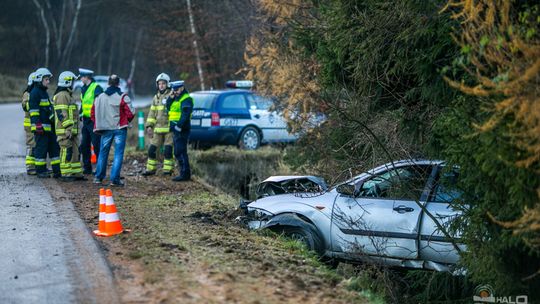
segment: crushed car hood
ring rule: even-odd
[[[265,197],[290,193],[321,193],[327,191],[328,187],[323,178],[315,176],[271,176],[258,185],[256,193],[258,199]]]

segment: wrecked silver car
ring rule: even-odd
[[[444,163],[440,161],[418,160],[404,160],[383,165],[355,177],[329,190],[322,179],[314,177],[271,177],[259,185],[258,200],[242,204],[247,215],[242,219],[252,229],[270,229],[304,242],[308,247],[326,258],[353,262],[370,261],[393,267],[421,268],[442,271],[450,270],[459,261],[459,252],[465,250],[465,246],[459,242],[459,234],[448,229],[451,222],[460,215],[460,211],[453,206],[452,201],[458,193],[446,187],[442,181],[454,178],[457,173],[444,169]],[[305,186],[301,181],[313,182]]]

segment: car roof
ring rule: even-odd
[[[310,176],[306,175],[307,176],[301,176],[292,175],[288,176],[271,176],[262,182],[280,182],[288,180],[299,179],[306,178],[312,180],[319,180],[319,178],[314,176]]]
[[[108,81],[109,77],[110,76],[104,75],[95,75],[93,78],[97,81]],[[126,80],[120,77],[121,82]]]
[[[440,160],[416,159],[406,159],[402,160],[399,160],[387,163],[374,168],[364,172],[342,183],[344,184],[353,182],[368,175],[370,176],[376,174],[385,169],[390,169],[394,167],[401,167],[409,165],[444,165],[445,163],[444,161]]]
[[[241,89],[225,89],[221,90],[215,90],[197,91],[191,93],[194,94],[196,93],[199,94],[222,94],[235,92],[252,93],[253,93],[252,91]]]

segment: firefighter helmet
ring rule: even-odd
[[[170,78],[168,74],[164,73],[159,74],[156,78],[156,86],[160,80],[166,82],[167,87],[169,87],[170,82]]]
[[[37,82],[41,82],[43,79],[43,77],[48,77],[52,78],[53,75],[52,74],[49,69],[45,68],[38,68],[35,72],[35,81]]]
[[[65,87],[69,88],[72,87],[73,83],[73,82],[77,77],[75,74],[70,71],[64,71],[59,75],[58,82],[58,86],[61,87]]]
[[[31,86],[35,80],[35,76],[36,76],[35,72],[33,72],[28,76],[27,85],[30,86]]]

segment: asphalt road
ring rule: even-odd
[[[24,133],[22,125],[23,114],[19,104],[0,105],[0,128],[1,132],[0,155],[0,303],[107,303],[118,302],[110,269],[91,234],[74,209],[73,205],[62,194],[61,186],[54,180],[43,181],[31,176],[26,176],[24,161]],[[44,184],[48,186],[49,191],[45,188]]]

